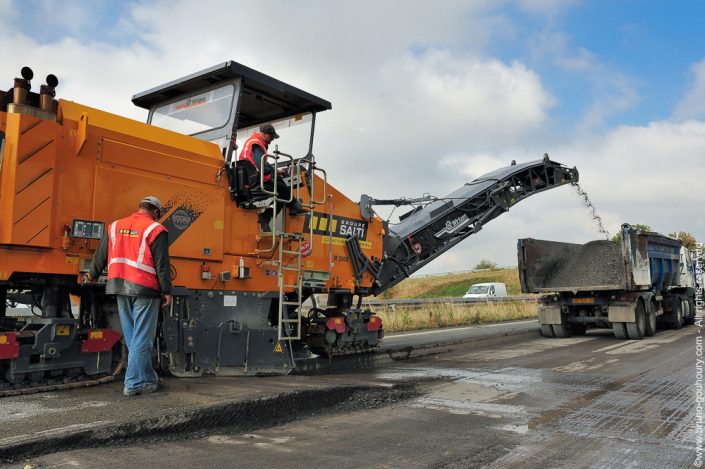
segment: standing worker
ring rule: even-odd
[[[116,295],[123,335],[128,349],[128,358],[123,395],[130,396],[156,392],[160,382],[152,365],[152,350],[155,337],[160,304],[165,307],[171,303],[171,281],[167,229],[157,221],[160,217],[161,202],[156,197],[148,196],[141,201],[137,211],[128,217],[112,222],[96,250],[88,277],[89,282],[97,279],[107,264],[108,269],[106,293]]]
[[[274,186],[272,178],[276,168],[265,160],[262,166],[262,160],[267,151],[269,144],[275,139],[279,138],[279,136],[274,128],[271,124],[265,124],[260,127],[259,132],[255,132],[244,142],[242,150],[237,160],[246,160],[250,162],[257,172],[257,179],[259,182],[259,174],[260,168],[263,168],[264,174],[264,183],[265,189],[272,191]],[[291,196],[291,189],[283,180],[283,178],[277,178],[277,198],[288,200]],[[289,214],[293,216],[299,215],[305,213],[306,209],[302,206],[295,196],[290,203],[285,204],[289,210]],[[232,152],[237,146],[234,141],[235,136],[233,136],[233,141],[230,147]],[[279,174],[284,176],[285,170],[280,168]]]

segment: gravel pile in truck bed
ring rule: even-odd
[[[557,288],[619,285],[624,274],[624,267],[621,246],[611,241],[599,240],[589,242],[577,248],[573,254],[558,261],[545,280],[544,288]]]

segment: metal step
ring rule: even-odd
[[[279,232],[278,231],[277,236],[283,239],[287,239],[293,241],[299,241],[303,240],[303,235],[300,233],[293,233]]]

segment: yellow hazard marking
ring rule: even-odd
[[[0,345],[2,345],[7,344],[8,340],[7,336],[5,335],[0,335]]]
[[[103,331],[92,331],[91,333],[90,331],[89,338],[92,340],[98,340],[103,339]]]
[[[213,228],[216,230],[224,230],[224,220],[220,219],[213,221]]]
[[[311,223],[314,230],[328,231],[328,223],[329,219],[326,217],[322,217],[314,216]],[[338,220],[333,219],[331,224],[330,231],[335,233],[337,229]]]
[[[334,322],[336,323],[334,324],[339,324],[343,323],[343,319],[341,318],[335,318]]]
[[[57,325],[56,328],[56,335],[59,336],[66,336],[70,335],[70,326],[66,325]]]
[[[79,256],[75,254],[66,254],[65,258],[65,262],[69,264],[78,264],[80,259],[79,260]]]
[[[274,349],[274,352],[277,353],[283,353],[283,348],[281,342],[282,341],[278,341]]]

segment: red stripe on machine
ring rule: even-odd
[[[382,326],[382,319],[378,316],[371,316],[368,323],[367,328],[367,330],[371,332],[379,330]]]
[[[0,359],[13,359],[19,357],[20,351],[20,347],[15,332],[9,332],[0,334]]]
[[[82,342],[81,351],[83,353],[93,353],[109,351],[121,337],[119,333],[111,329],[93,329],[88,332],[87,339]]]
[[[326,325],[327,329],[334,330],[338,333],[344,334],[345,330],[345,321],[343,317],[333,317],[326,320]]]

